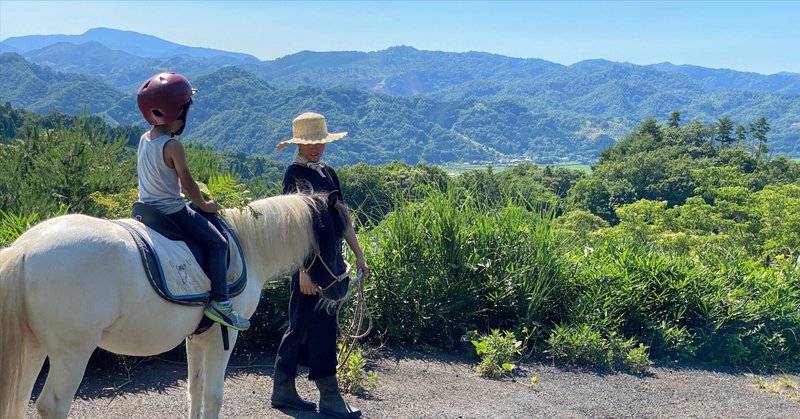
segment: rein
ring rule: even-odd
[[[350,356],[355,349],[357,340],[361,339],[367,336],[373,327],[373,318],[368,312],[365,300],[364,283],[363,279],[364,273],[359,269],[355,282],[357,289],[356,305],[354,309],[354,313],[349,325],[344,329],[339,326],[339,331],[342,336],[343,356],[338,363],[337,368],[338,369],[345,365]],[[346,268],[342,274],[336,275],[322,258],[319,251],[316,251],[312,260],[308,265],[302,268],[307,272],[318,260],[328,273],[334,280],[324,288],[314,283],[321,294],[325,290],[349,277],[351,270],[351,265],[346,261],[344,261]],[[340,315],[343,305],[341,302],[336,309],[336,323],[339,324]],[[362,332],[361,332],[365,315],[368,320],[368,327]],[[351,289],[355,286],[351,283]]]
[[[345,329],[339,328],[342,335],[342,343],[343,351],[338,356],[342,358],[338,363],[337,370],[341,368],[345,365],[351,354],[355,349],[357,340],[364,338],[369,334],[373,326],[373,319],[366,306],[365,299],[363,271],[359,270],[355,281],[357,288],[357,293],[356,304],[353,315],[349,325]],[[337,325],[339,324],[340,314],[343,304],[339,304],[336,314],[337,321]],[[368,325],[365,331],[361,332],[365,315],[368,320]]]
[[[304,266],[303,270],[307,272],[314,264],[318,260],[323,266],[330,276],[335,279],[330,284],[323,288],[315,284],[319,290],[321,292],[326,290],[332,286],[345,279],[348,278],[351,271],[351,265],[345,260],[344,263],[346,268],[344,272],[338,275],[334,274],[330,268],[321,257],[319,251],[316,251],[313,258],[311,262],[308,266]]]

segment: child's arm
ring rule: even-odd
[[[354,229],[352,225],[350,225],[346,228],[344,236],[345,240],[350,248],[353,252],[356,257],[357,269],[363,271],[364,279],[369,273],[369,267],[365,259]]]
[[[166,143],[164,149],[164,157],[166,165],[175,169],[180,180],[181,186],[185,193],[196,206],[205,213],[214,213],[221,209],[220,205],[214,200],[206,201],[203,198],[201,192],[188,167],[184,149],[181,143],[176,140],[171,140]]]

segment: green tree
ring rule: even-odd
[[[720,143],[720,148],[729,145],[734,142],[736,138],[733,136],[734,128],[734,123],[732,119],[727,116],[720,118],[715,126],[715,133],[714,140]]]
[[[92,192],[115,193],[135,186],[135,158],[133,150],[126,148],[127,138],[112,138],[106,125],[86,117],[79,117],[68,127],[63,125],[53,129],[46,129],[37,124],[24,127],[22,139],[0,147],[2,169],[6,174],[0,181],[0,210],[42,214],[56,212],[62,206],[68,206],[71,211],[93,214],[98,210],[91,198]]]
[[[680,111],[677,110],[670,113],[667,126],[672,128],[676,128],[679,126],[680,118]]]
[[[767,135],[771,128],[765,118],[762,116],[749,124],[749,131],[753,139],[754,154],[757,159],[766,158],[770,149],[767,144],[768,140]]]

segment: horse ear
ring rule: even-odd
[[[328,207],[329,209],[333,209],[338,201],[343,199],[341,192],[338,190],[337,190],[330,192],[327,196],[327,201]]]

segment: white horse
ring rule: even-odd
[[[42,222],[21,235],[11,246],[0,251],[0,419],[23,418],[36,379],[47,356],[51,367],[35,407],[43,418],[66,418],[91,354],[97,346],[118,354],[144,356],[162,353],[175,347],[186,338],[188,366],[188,393],[191,418],[216,418],[223,402],[224,377],[230,353],[223,350],[219,324],[188,340],[202,317],[202,306],[186,306],[167,302],[157,295],[148,281],[135,243],[127,230],[114,222],[81,215],[65,215]],[[246,210],[225,210],[223,217],[238,236],[248,269],[247,285],[243,292],[231,300],[244,317],[250,318],[256,309],[265,282],[276,275],[309,260],[309,272],[328,303],[345,298],[349,284],[348,268],[342,259],[340,246],[346,225],[350,222],[349,210],[336,195],[307,195],[297,194],[261,199],[250,204],[257,216]],[[228,328],[230,341],[235,343],[237,332]]]

